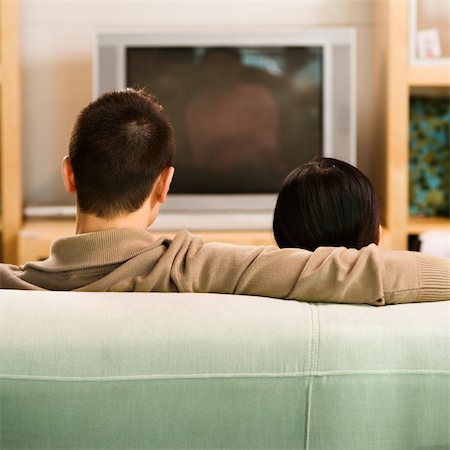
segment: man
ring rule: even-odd
[[[313,301],[379,304],[450,299],[450,266],[448,261],[410,252],[383,252],[373,244],[360,250],[340,248],[320,248],[312,253],[304,250],[269,247],[244,247],[215,243],[207,243],[185,231],[178,233],[173,240],[152,238],[147,228],[156,218],[161,204],[165,201],[174,172],[172,165],[174,142],[171,125],[162,108],[154,98],[140,91],[127,90],[105,94],[81,111],[73,130],[69,147],[69,156],[63,160],[63,176],[67,191],[77,195],[77,214],[76,235],[59,239],[52,244],[50,257],[42,262],[31,262],[22,266],[0,265],[0,287],[14,289],[38,289],[92,291],[162,291],[234,293]]]

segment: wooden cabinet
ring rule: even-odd
[[[380,129],[382,129],[385,166],[385,201],[383,209],[384,224],[388,228],[392,249],[407,249],[408,235],[434,229],[450,229],[450,220],[445,218],[423,217],[410,217],[408,213],[409,167],[409,104],[411,92],[416,88],[450,88],[450,64],[432,65],[414,65],[410,63],[410,8],[414,7],[415,2],[404,0],[375,0],[375,62],[377,87],[380,91],[378,110],[380,114]]]
[[[17,243],[17,233],[22,223],[22,185],[21,140],[19,54],[19,45],[17,24],[19,0],[0,0],[0,7],[0,131],[1,135],[0,144],[0,218],[2,262],[14,263],[16,259]]]

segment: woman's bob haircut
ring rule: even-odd
[[[273,224],[274,237],[280,248],[292,247],[306,249],[312,251],[321,246],[345,247],[359,249],[372,243],[378,244],[380,236],[380,220],[379,207],[374,189],[369,179],[355,167],[345,162],[331,158],[321,158],[313,160],[293,170],[286,178],[279,193],[274,213]]]

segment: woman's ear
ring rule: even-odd
[[[65,187],[66,191],[70,194],[72,194],[76,193],[76,187],[74,175],[73,170],[69,156],[65,156],[63,159],[62,166],[62,173]]]
[[[380,245],[383,235],[383,228],[381,224],[379,225],[378,238],[376,244],[379,245]]]

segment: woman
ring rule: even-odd
[[[369,179],[355,167],[345,162],[331,158],[317,158],[291,171],[286,178],[279,193],[274,213],[273,226],[274,237],[280,248],[288,247],[303,248],[311,251],[321,246],[342,246],[359,249],[372,243],[378,244],[381,238],[380,213],[375,191]]]

